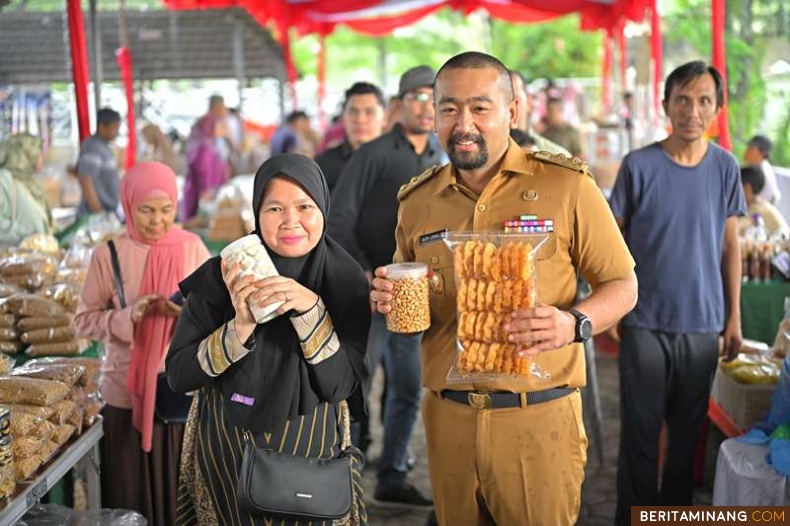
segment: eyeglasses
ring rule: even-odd
[[[411,92],[404,95],[404,98],[417,101],[417,102],[424,103],[429,101],[432,99],[432,95],[426,92]]]

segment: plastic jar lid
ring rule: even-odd
[[[406,278],[419,278],[427,275],[428,271],[428,267],[425,263],[410,262],[406,263],[399,263],[391,264],[386,266],[388,279],[395,280]]]
[[[262,246],[261,239],[255,234],[250,234],[239,239],[226,246],[220,253],[220,255],[223,260],[233,256],[232,255],[240,251],[244,251],[255,246]]]

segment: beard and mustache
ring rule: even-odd
[[[489,159],[489,154],[485,139],[481,134],[465,133],[454,133],[448,138],[447,149],[447,154],[454,166],[459,169],[464,170],[473,170],[478,169],[486,165]],[[456,148],[459,142],[474,142],[478,147],[477,151],[471,152],[459,152]]]

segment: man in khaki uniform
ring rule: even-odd
[[[422,347],[423,382],[429,391],[423,402],[431,480],[440,525],[571,525],[577,520],[587,447],[578,389],[586,380],[582,340],[606,329],[635,305],[637,289],[633,262],[605,200],[582,162],[546,153],[527,154],[508,138],[509,128],[517,113],[508,71],[495,57],[470,51],[449,59],[437,75],[434,90],[437,134],[452,163],[426,172],[401,189],[395,260],[426,262],[436,275],[431,288],[431,327],[424,335]],[[448,384],[447,374],[456,357],[456,285],[454,281],[452,254],[440,240],[446,230],[501,230],[504,222],[524,214],[554,219],[554,228],[537,261],[540,307],[515,311],[505,326],[510,338],[552,378],[546,379],[515,377],[503,380]],[[392,287],[384,268],[377,268],[371,298],[380,313],[391,311]],[[593,294],[575,306],[577,271],[593,285]]]

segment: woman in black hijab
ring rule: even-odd
[[[361,387],[366,376],[365,354],[370,318],[367,280],[358,264],[324,232],[329,210],[329,194],[323,174],[312,159],[291,153],[270,158],[258,170],[254,184],[253,206],[256,216],[256,230],[280,275],[255,282],[250,279],[237,279],[238,265],[229,268],[219,257],[212,258],[179,285],[186,299],[166,361],[169,383],[176,392],[200,391],[190,413],[193,433],[186,437],[182,457],[182,487],[179,492],[179,524],[263,524],[268,521],[239,511],[236,499],[236,482],[243,452],[243,433],[250,430],[257,445],[300,456],[327,458],[339,457],[342,431],[338,423],[338,403],[348,398],[353,415],[363,409]],[[284,315],[257,326],[248,306],[248,298],[262,305],[284,301],[278,312]],[[363,519],[365,508],[358,502]]]

